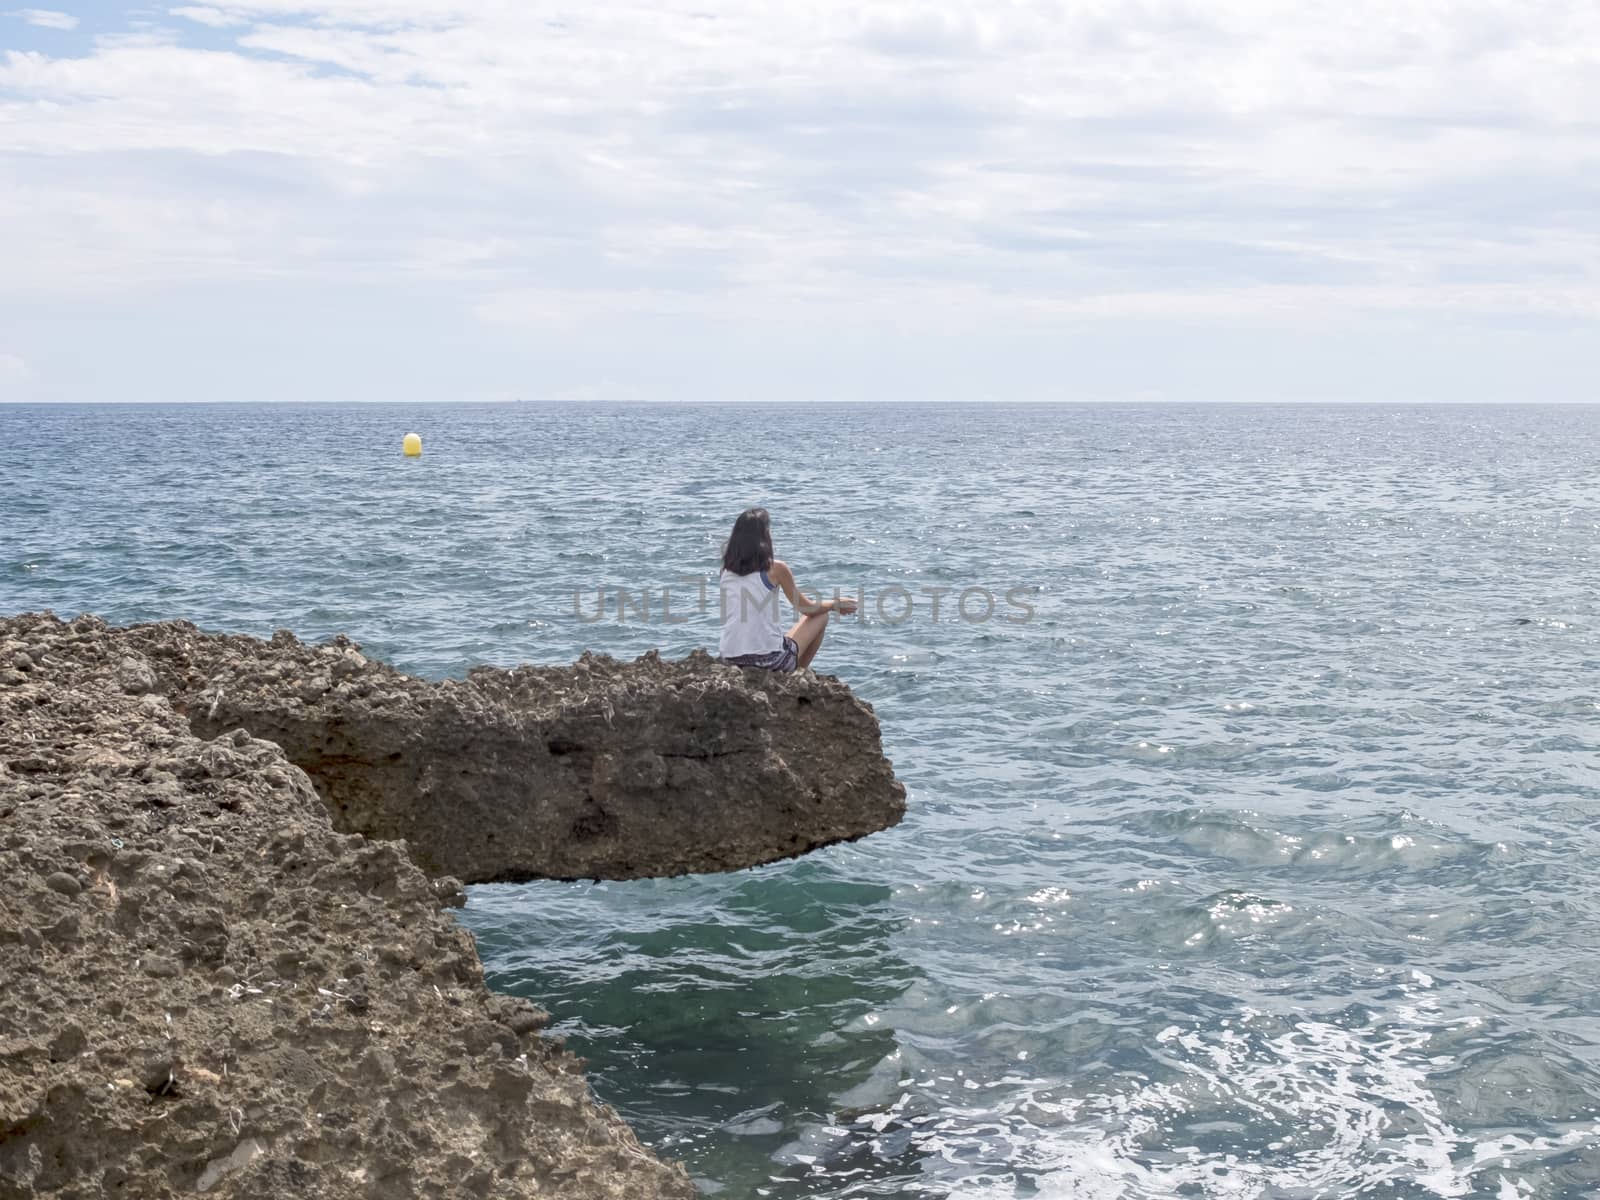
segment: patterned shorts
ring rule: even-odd
[[[796,669],[798,661],[798,647],[793,638],[784,635],[781,649],[764,654],[735,656],[722,660],[730,664],[743,667],[753,667],[782,672],[791,672]]]

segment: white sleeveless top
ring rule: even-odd
[[[740,576],[723,570],[720,575],[720,601],[721,627],[719,655],[724,658],[768,654],[782,649],[784,635],[780,620],[780,590],[760,571]]]

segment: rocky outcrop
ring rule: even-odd
[[[668,663],[652,653],[631,664],[589,655],[571,667],[479,668],[464,681],[424,682],[365,658],[351,642],[309,647],[282,633],[271,640],[209,636],[180,623],[132,628],[118,634],[124,677],[170,699],[204,738],[241,727],[276,744],[311,777],[341,831],[408,841],[413,858],[427,870],[475,882],[540,878],[632,878],[730,870],[773,861],[892,826],[904,815],[903,791],[883,755],[873,710],[831,677],[739,670],[699,653]]]
[[[440,906],[461,901],[460,879],[661,875],[753,865],[893,824],[904,808],[869,711],[835,680],[751,675],[701,657],[678,663],[586,659],[572,668],[477,672],[464,682],[426,684],[364,659],[354,645],[208,636],[183,623],[110,630],[99,620],[24,616],[0,624],[0,1196],[689,1197],[687,1176],[645,1152],[615,1113],[591,1099],[578,1061],[540,1031],[546,1016],[528,1002],[488,993],[472,940]]]

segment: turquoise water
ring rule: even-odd
[[[685,1160],[706,1193],[734,1197],[1581,1197],[1600,1189],[1600,688],[1595,581],[1600,542],[1600,409],[1541,407],[441,407],[0,407],[0,609],[94,610],[118,622],[183,616],[215,629],[354,635],[369,652],[433,677],[485,662],[563,661],[590,647],[626,656],[715,644],[715,625],[693,603],[733,514],[754,500],[773,509],[777,547],[805,585],[863,591],[867,620],[833,625],[819,661],[874,703],[911,808],[900,829],[790,863],[718,878],[474,888],[466,913],[496,986],[536,997],[589,1062],[595,1088],[665,1154]],[[399,437],[413,427],[426,439],[421,461],[400,458]],[[638,589],[653,590],[652,621],[637,617]]]

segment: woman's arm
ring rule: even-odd
[[[768,571],[768,578],[783,590],[784,594],[796,611],[804,615],[837,611],[842,615],[848,615],[856,610],[855,602],[846,598],[835,600],[812,600],[801,592],[788,565],[780,560],[774,560]]]

